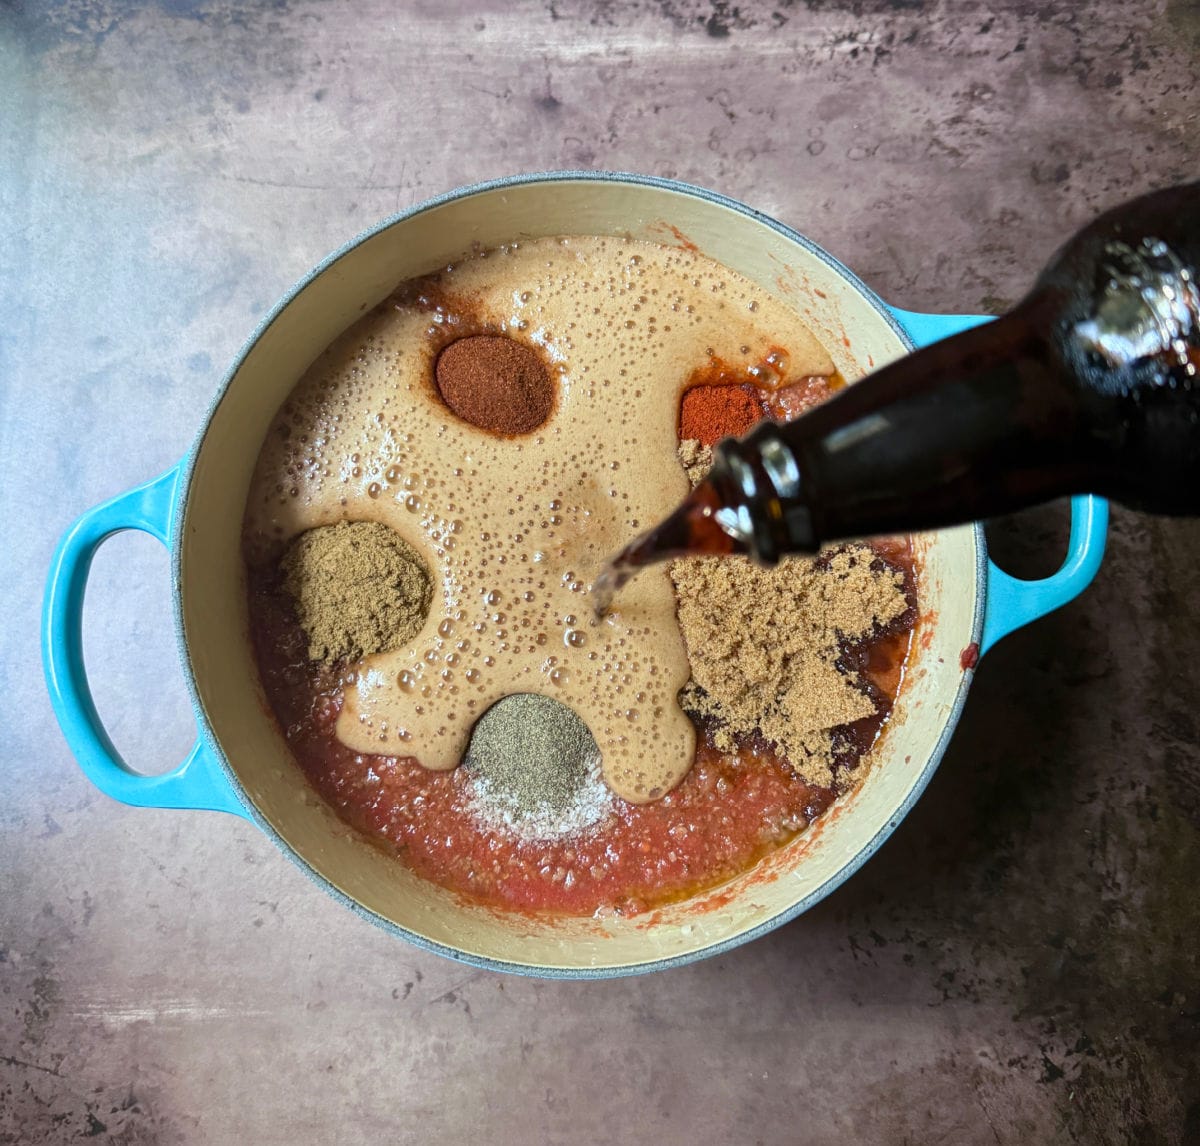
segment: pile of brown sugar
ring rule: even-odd
[[[712,465],[713,459],[712,447],[694,439],[683,439],[678,448],[678,456],[691,485],[695,486],[706,476]]]
[[[712,741],[723,753],[735,751],[738,741],[756,734],[773,745],[805,783],[827,787],[832,783],[833,745],[831,730],[875,713],[875,703],[836,665],[842,641],[864,638],[900,616],[908,606],[902,575],[884,565],[870,547],[851,545],[811,558],[786,558],[773,568],[762,568],[741,557],[676,560],[670,568],[678,599],[678,618],[693,674],[680,699],[686,711],[712,722]],[[693,483],[703,476],[711,462],[711,451],[694,441],[683,441],[679,455]]]
[[[429,570],[417,551],[389,527],[377,522],[358,521],[318,527],[306,531],[292,542],[281,562],[285,590],[292,596],[299,620],[309,640],[309,659],[330,662],[345,658],[352,660],[401,646],[416,636],[428,615],[432,597],[432,583]]]

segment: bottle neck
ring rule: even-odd
[[[1056,304],[1052,291],[1033,296],[1006,317],[903,358],[787,425],[763,424],[744,439],[718,446],[711,479],[726,509],[717,515],[721,524],[760,561],[773,562],[786,552],[813,551],[827,541],[859,536],[930,529],[1003,513],[1092,486],[1097,479],[1099,452],[1088,405],[1046,336]]]

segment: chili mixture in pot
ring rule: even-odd
[[[842,385],[827,353],[794,311],[738,275],[694,252],[613,238],[563,237],[480,251],[435,275],[404,285],[316,360],[277,415],[258,462],[243,525],[252,639],[265,694],[303,775],[343,819],[426,879],[488,905],[533,912],[634,914],[724,883],[796,837],[861,778],[900,687],[918,609],[913,550],[905,539],[846,546],[763,570],[737,558],[683,561],[645,574],[605,621],[593,621],[587,591],[605,556],[668,509],[706,470],[714,443],[766,419],[797,417]]]

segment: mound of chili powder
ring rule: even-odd
[[[761,395],[750,385],[719,384],[694,386],[685,392],[681,401],[679,435],[682,440],[696,440],[707,446],[712,446],[726,436],[740,437],[761,420],[765,412]]]
[[[693,384],[685,390],[680,405],[679,436],[681,441],[696,441],[710,448],[726,437],[741,437],[766,417],[777,422],[790,421],[828,398],[841,384],[837,377],[807,376],[773,389],[763,389],[752,384],[723,381],[730,369],[718,360],[706,373],[716,374],[717,381]]]
[[[435,374],[438,391],[449,408],[462,419],[482,429],[505,435],[525,434],[537,429],[548,419],[554,406],[555,386],[548,369],[534,350],[512,339],[497,335],[474,335],[457,340],[442,350],[436,361]]]

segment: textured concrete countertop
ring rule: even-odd
[[[524,170],[591,166],[672,175],[735,195],[812,235],[895,303],[915,309],[991,312],[1016,300],[1053,245],[1098,210],[1138,191],[1200,173],[1195,77],[1200,58],[1200,14],[1192,0],[985,2],[937,0],[423,2],[283,0],[0,0],[0,791],[0,1142],[234,1143],[379,1142],[930,1143],[1200,1141],[1200,776],[1196,700],[1200,685],[1200,525],[1114,516],[1108,561],[1085,598],[1004,643],[983,661],[959,733],[927,794],[874,862],[800,921],[727,956],[649,978],[590,984],[540,983],[478,972],[414,951],[357,919],[320,892],[253,827],[230,816],[127,809],[96,793],[72,761],[48,707],[36,653],[40,587],[56,537],[81,510],[167,467],[185,451],[225,368],[259,318],[309,265],[378,218],[457,184]],[[126,534],[101,550],[88,599],[87,650],[100,708],[133,764],[159,770],[181,757],[193,733],[172,643],[166,554],[150,538]],[[1063,546],[1062,513],[1052,508],[992,528],[996,555],[1016,572],[1045,572]]]

